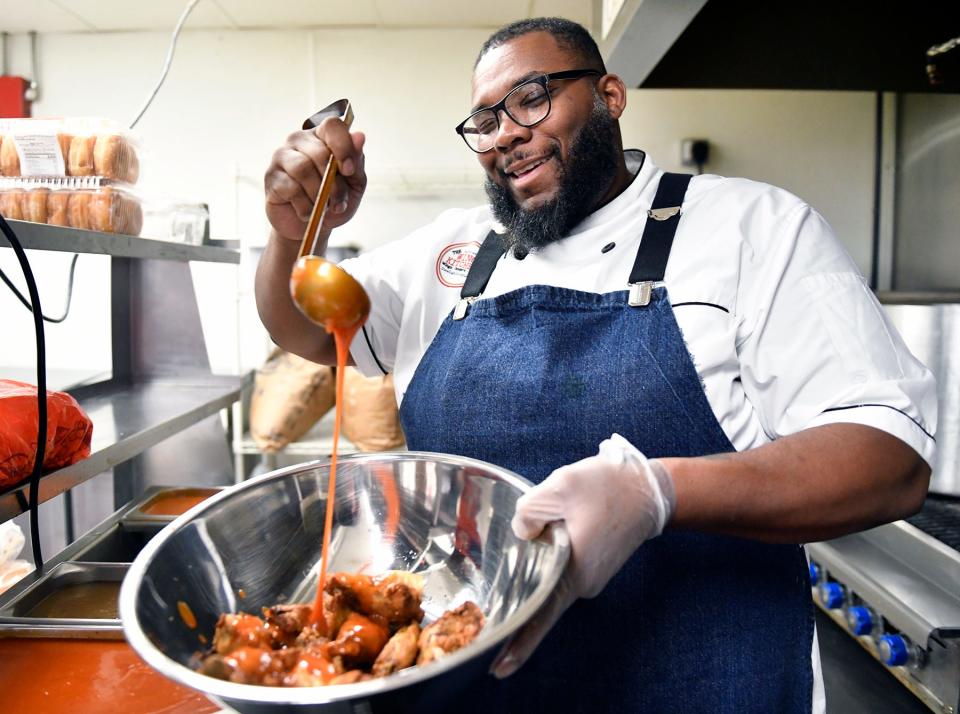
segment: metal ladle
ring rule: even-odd
[[[299,255],[291,273],[290,289],[293,302],[308,319],[325,328],[327,332],[355,330],[366,321],[370,308],[369,298],[360,283],[336,265],[315,254],[316,245],[338,169],[337,160],[331,155],[327,163],[321,183],[301,245]],[[341,99],[316,113],[304,122],[303,129],[313,129],[328,117],[340,117],[349,129],[353,120],[353,112],[349,100]]]

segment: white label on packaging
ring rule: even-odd
[[[56,134],[19,134],[14,136],[16,146],[20,161],[20,172],[21,176],[65,175],[65,163]]]

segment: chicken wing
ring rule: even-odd
[[[276,642],[282,639],[276,625],[272,625],[253,615],[242,613],[233,614],[225,613],[219,617],[215,630],[213,641],[213,648],[216,653],[226,655],[241,647],[266,648],[272,648]]]
[[[299,604],[282,604],[271,607],[262,608],[263,617],[269,627],[273,627],[273,636],[280,644],[288,646],[294,643],[302,630],[308,626],[312,609],[311,605]]]
[[[416,661],[420,628],[417,623],[413,623],[400,629],[393,635],[381,651],[373,665],[371,672],[374,677],[380,677],[388,675],[396,671],[413,665]]]
[[[304,647],[291,649],[295,654],[282,682],[283,686],[319,686],[328,684],[344,673],[345,669],[341,658],[329,658],[323,644],[315,643]]]
[[[234,649],[227,655],[213,654],[202,660],[201,673],[237,683],[276,686],[284,684],[288,671],[295,664],[298,650],[292,649],[273,650],[265,648],[246,646],[241,646]]]
[[[372,618],[353,612],[342,625],[335,640],[328,643],[325,648],[328,657],[341,657],[346,662],[354,666],[368,665],[373,662],[389,639],[389,632],[388,628],[381,618]]]
[[[412,621],[420,621],[424,615],[420,605],[422,592],[422,578],[415,574],[398,571],[392,571],[382,576],[373,576],[344,573],[337,573],[330,577],[326,587],[326,592],[334,596],[341,594],[346,604],[355,611],[371,616],[380,616],[392,625],[405,625]]]
[[[478,634],[484,623],[484,617],[477,604],[467,601],[454,610],[445,612],[434,622],[422,629],[418,642],[420,651],[416,663],[421,665],[458,650],[471,642]]]

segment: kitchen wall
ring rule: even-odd
[[[473,205],[483,201],[479,168],[452,128],[470,107],[469,77],[476,50],[488,34],[486,30],[413,30],[342,29],[301,31],[183,31],[166,85],[137,128],[144,143],[142,191],[210,204],[213,238],[240,240],[245,250],[242,266],[192,264],[211,361],[216,371],[230,372],[257,366],[268,343],[256,317],[252,294],[254,259],[268,232],[263,214],[262,175],[273,151],[312,111],[341,96],[350,96],[357,112],[355,127],[366,131],[370,189],[359,215],[333,241],[370,248],[404,234],[449,206]],[[865,93],[632,90],[622,125],[626,146],[646,149],[663,168],[679,170],[680,139],[699,136],[710,140],[714,149],[706,171],[774,182],[805,198],[825,215],[862,269],[868,271],[872,228],[874,98]],[[98,115],[129,123],[159,74],[170,37],[165,32],[87,34],[48,34],[40,36],[40,99],[35,106],[35,116]],[[109,259],[85,254],[79,259],[71,317],[64,324],[47,326],[49,364],[53,367],[97,367],[109,364]],[[29,366],[34,363],[31,316],[5,291],[0,291],[0,320],[5,336],[0,364]],[[65,291],[69,254],[30,252],[46,313],[59,313]],[[10,53],[12,73],[30,75],[27,37],[14,35]],[[0,251],[0,267],[22,284],[12,251]]]

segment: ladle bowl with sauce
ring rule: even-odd
[[[166,676],[240,712],[296,711],[351,712],[455,710],[457,693],[473,679],[485,675],[500,645],[538,610],[557,583],[569,556],[569,540],[563,527],[552,528],[534,542],[516,539],[510,526],[516,500],[532,486],[510,471],[472,459],[421,451],[341,456],[337,469],[328,571],[376,574],[395,569],[416,572],[424,577],[423,606],[426,623],[469,599],[479,604],[487,623],[473,643],[437,661],[369,681],[325,687],[286,688],[239,684],[206,676],[194,670],[198,653],[206,650],[218,616],[225,612],[259,613],[261,607],[288,602],[312,603],[316,593],[331,463],[318,461],[282,469],[225,489],[171,523],[148,543],[130,568],[120,593],[120,613],[126,639],[146,662]]]
[[[364,288],[348,273],[333,263],[315,255],[306,255],[299,258],[295,264],[290,278],[290,289],[293,302],[308,319],[332,333],[339,331],[351,334],[367,320],[370,309],[370,300]]]

